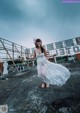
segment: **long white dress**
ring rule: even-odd
[[[50,84],[56,85],[59,86],[63,86],[61,85],[65,84],[66,81],[70,78],[70,74],[69,70],[65,67],[63,65],[51,62],[47,60],[44,54],[45,53],[40,53],[40,54],[36,51],[37,62],[37,66],[38,76],[39,77],[41,78],[43,82]]]

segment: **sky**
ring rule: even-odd
[[[34,46],[34,39],[38,38],[42,39],[44,45],[45,44],[51,43],[55,42],[68,39],[73,38],[80,36],[80,3],[63,3],[63,0],[0,0],[0,37],[11,41],[26,47],[29,48],[35,47]]]

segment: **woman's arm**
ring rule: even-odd
[[[47,57],[47,53],[45,47],[44,49],[44,53],[45,57]]]
[[[34,56],[33,56],[35,60],[36,56],[36,53],[34,49]]]
[[[49,55],[48,57],[45,47],[44,50],[44,54],[47,60],[49,59]]]
[[[34,53],[32,57],[29,56],[25,58],[33,60],[36,58],[36,53],[34,49]]]

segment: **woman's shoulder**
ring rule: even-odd
[[[34,51],[38,50],[36,49],[38,48],[34,48]]]
[[[37,52],[37,48],[34,48],[34,52],[36,53]]]
[[[44,50],[45,48],[45,46],[41,46],[43,47]]]
[[[43,46],[44,51],[46,51],[46,48]]]

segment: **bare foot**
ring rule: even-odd
[[[46,83],[46,88],[50,87],[48,86],[50,85]]]
[[[42,83],[41,87],[44,88],[45,88],[45,83]]]

